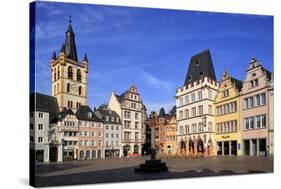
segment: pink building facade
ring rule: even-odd
[[[261,156],[265,156],[273,153],[273,98],[273,86],[272,73],[267,70],[261,65],[257,59],[252,58],[249,65],[243,85],[241,92],[240,103],[240,114],[241,114],[240,118],[242,145],[242,155]]]

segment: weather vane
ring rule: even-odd
[[[70,25],[72,21],[71,19],[71,15],[69,15],[69,21]]]

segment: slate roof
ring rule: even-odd
[[[235,84],[236,89],[240,91],[243,85],[243,82],[235,78],[231,77],[230,76],[231,81]]]
[[[65,56],[70,59],[77,61],[78,61],[76,46],[75,41],[75,35],[73,31],[71,23],[69,23],[68,29],[67,29],[65,41],[64,46],[65,44],[64,50]]]
[[[166,115],[164,107],[163,106],[160,110],[159,115],[159,117],[165,117]]]
[[[79,109],[77,110],[75,114],[78,119],[80,120],[89,121],[102,122],[102,120],[98,118],[94,112],[93,112],[89,106],[85,105],[80,105]],[[89,117],[89,113],[91,113],[91,117]]]
[[[206,50],[195,55],[191,57],[188,70],[184,84],[185,85],[187,85],[194,82],[199,80],[203,77],[207,77],[215,81],[216,81],[216,77],[215,73],[211,56],[209,49]]]
[[[75,115],[73,111],[71,109],[63,108],[63,110],[57,114],[57,115],[53,120],[52,118],[51,123],[55,123],[62,120],[68,115]]]
[[[30,111],[34,112],[35,111],[48,112],[49,114],[49,122],[51,122],[59,113],[59,108],[58,103],[56,97],[51,96],[39,93],[35,92],[37,93],[34,93],[30,94]]]
[[[266,77],[269,81],[272,79],[272,73],[268,70],[266,68],[262,67],[262,70],[265,71]]]
[[[170,112],[171,116],[176,116],[176,106],[174,106]]]
[[[121,119],[117,112],[114,111],[106,108],[101,107],[95,111],[96,116],[100,118],[98,119],[101,119],[104,123],[113,124],[122,124],[121,121]],[[106,116],[110,117],[109,118],[108,122],[107,120],[106,122]],[[114,122],[111,121],[111,117],[114,117]],[[118,120],[120,121],[116,122],[116,118],[120,119]]]

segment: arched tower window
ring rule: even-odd
[[[71,66],[69,66],[68,69],[68,77],[69,79],[73,79],[73,71]]]
[[[82,88],[83,87],[79,86],[79,95],[82,95]]]
[[[70,92],[70,83],[67,83],[67,92]]]
[[[60,66],[58,66],[57,76],[59,80],[60,77]]]
[[[81,72],[79,68],[77,71],[77,81],[80,81],[81,83]]]
[[[56,81],[56,67],[54,70],[54,81]]]

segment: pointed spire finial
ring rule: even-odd
[[[73,23],[72,22],[72,18],[70,14],[69,16],[69,24]]]
[[[83,60],[83,62],[86,61],[84,62],[88,62],[87,54],[85,53]]]
[[[54,51],[52,56],[52,60],[56,60],[56,52]]]
[[[61,52],[65,52],[65,47],[64,42],[61,47],[60,53]]]
[[[224,79],[228,78],[228,73],[226,68],[224,68],[223,76],[223,80]]]

